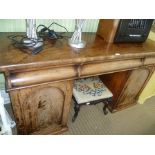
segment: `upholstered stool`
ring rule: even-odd
[[[73,88],[73,92],[74,106],[74,111],[75,111],[74,115],[72,119],[72,121],[73,123],[78,115],[79,110],[81,105],[96,104],[100,102],[103,102],[104,104],[103,110],[104,114],[107,114],[108,112],[106,108],[108,103],[111,102],[113,94],[110,91],[103,83],[98,76],[94,77],[86,78],[75,80]]]

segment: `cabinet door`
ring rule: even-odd
[[[43,85],[34,87],[11,91],[10,94],[14,113],[17,124],[17,129],[19,134],[55,134],[67,129],[67,121],[72,94],[72,82],[70,81],[66,81],[65,83],[63,82],[56,83]]]
[[[125,71],[121,72],[118,72],[109,74],[101,75],[100,78],[103,82],[110,90],[113,94],[113,98],[111,103],[109,104],[108,105],[109,110],[112,112],[114,111],[118,103],[118,98],[119,98],[122,91],[132,71]]]
[[[109,104],[108,107],[111,112],[115,112],[115,111],[123,109],[133,105],[137,103],[137,99],[140,93],[143,89],[147,82],[151,76],[153,71],[153,68],[151,67],[147,67],[149,68],[142,68],[128,71],[118,72],[100,76],[100,77],[105,84],[111,91],[113,94],[113,99],[112,103]]]
[[[136,104],[137,100],[138,97],[140,92],[141,92],[149,78],[151,73],[152,73],[150,69],[148,68],[143,68],[139,69],[133,70],[128,78],[127,82],[125,83],[124,88],[123,88],[121,93],[115,106],[115,109],[120,110],[118,109],[122,109],[129,106]]]

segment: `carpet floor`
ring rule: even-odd
[[[136,105],[121,111],[114,113],[110,113],[109,111],[108,115],[104,115],[102,110],[103,106],[102,102],[100,105],[100,103],[96,105],[86,106],[81,107],[79,114],[77,118],[73,124],[71,121],[72,117],[74,113],[73,110],[73,106],[71,109],[68,124],[69,128],[69,132],[63,133],[66,135],[118,135],[154,135],[155,133],[155,97],[153,97],[149,99],[143,104],[138,104]]]

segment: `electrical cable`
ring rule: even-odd
[[[57,39],[61,39],[66,37],[69,38],[68,36],[64,36],[61,34],[65,32],[60,33],[56,32],[52,29],[50,29],[51,26],[55,24],[56,25],[63,28],[63,30],[64,28],[66,32],[68,32],[67,28],[55,22],[54,22],[52,23],[48,26],[48,27],[42,24],[38,25],[37,29],[36,30],[38,34],[40,37],[44,37],[50,39],[55,39],[53,40]],[[39,30],[40,27],[41,27],[43,28]]]
[[[54,23],[51,23],[48,27],[42,24],[38,25],[36,29],[36,32],[39,37],[37,38],[39,39],[29,38],[27,36],[23,35],[11,35],[7,37],[12,41],[12,45],[17,48],[23,49],[27,49],[27,50],[31,51],[32,54],[36,54],[42,50],[42,45],[44,45],[40,42],[44,42],[47,39],[54,40],[66,38],[66,37],[69,38],[68,36],[64,36],[61,34],[65,32],[60,33],[56,32],[52,29],[50,29],[51,26],[55,24],[56,25],[61,27],[64,28],[67,33],[69,31],[63,26],[57,23],[53,22]],[[39,31],[39,29],[41,26],[42,28]],[[43,39],[40,39],[41,38]]]
[[[66,29],[67,28],[55,22],[54,22],[52,23],[51,23],[49,27],[48,28],[48,29],[54,24],[59,26],[65,29],[67,33],[69,31]]]
[[[24,47],[26,43],[26,46],[30,47],[34,47],[38,42],[44,42],[42,41],[41,41],[37,39],[38,40],[31,39],[31,42],[27,43],[29,42],[25,43],[27,42],[23,42],[25,38],[26,40],[27,38],[27,37],[23,35],[12,35],[7,37],[11,40],[12,40],[12,44],[16,47]]]

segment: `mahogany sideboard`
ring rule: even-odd
[[[47,41],[45,42],[43,51],[36,55],[32,55],[13,46],[8,38],[9,35],[17,35],[20,33],[0,33],[0,72],[4,73],[6,80],[6,88],[9,93],[14,114],[17,125],[18,134],[57,134],[67,130],[67,124],[70,107],[72,96],[72,87],[74,79],[99,75],[100,77],[113,93],[114,95],[113,103],[109,105],[109,111],[114,112],[125,108],[137,103],[136,102],[138,96],[154,71],[155,59],[155,42],[148,39],[145,43],[134,43],[113,44],[107,43],[101,38],[94,33],[83,33],[83,39],[87,42],[87,46],[83,49],[74,49],[69,46],[66,38],[55,41]]]

